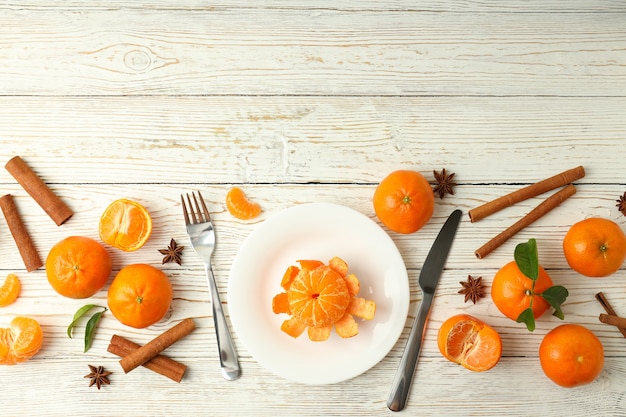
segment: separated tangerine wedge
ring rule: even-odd
[[[100,218],[99,229],[100,238],[105,243],[127,252],[135,251],[142,247],[147,241],[152,231],[152,219],[146,208],[137,202],[127,199],[118,199],[109,205],[105,210]]]
[[[0,307],[5,307],[15,302],[19,295],[21,290],[21,284],[19,278],[14,274],[8,274],[3,284],[0,288]]]
[[[470,370],[478,372],[489,370],[495,366],[501,358],[502,350],[501,339],[497,331],[482,321],[465,313],[448,318],[442,325],[438,334],[438,346],[440,351],[445,358]]]
[[[226,206],[230,214],[239,219],[244,220],[248,220],[257,217],[261,212],[261,208],[259,204],[249,200],[243,191],[239,187],[234,187],[227,192],[226,201]]]
[[[43,343],[43,332],[38,322],[31,318],[18,316],[11,321],[9,328],[4,328],[0,329],[0,365],[14,365],[26,361],[36,354],[40,349]]]

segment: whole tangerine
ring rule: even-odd
[[[110,311],[120,323],[136,328],[145,328],[161,320],[170,308],[173,292],[171,284],[166,274],[161,270],[146,264],[133,264],[125,267],[120,270],[109,287],[107,299]]]
[[[626,236],[620,226],[611,220],[595,217],[583,220],[572,225],[564,237],[563,244],[564,255],[570,267],[575,271],[588,277],[603,277],[613,274],[619,269],[626,259]]]
[[[587,384],[596,379],[603,369],[604,361],[604,350],[601,342],[594,333],[582,325],[574,324],[563,324],[553,329],[544,336],[539,349],[539,356],[542,368],[546,376],[558,385],[568,388]]]
[[[93,295],[105,286],[112,269],[112,261],[106,249],[94,239],[81,236],[70,236],[60,241],[51,248],[46,260],[46,272],[49,283],[56,292],[66,297],[78,299],[87,298]]]
[[[523,311],[530,307],[532,300],[532,308],[534,317],[537,318],[544,314],[549,308],[550,304],[543,298],[537,295],[554,285],[550,277],[543,267],[539,266],[539,274],[533,291],[532,287],[533,281],[525,275],[519,268],[515,261],[511,261],[500,269],[496,274],[493,279],[491,287],[491,294],[492,300],[498,309],[507,317],[515,321]]]
[[[424,176],[418,172],[411,170],[399,170],[391,173],[381,181],[374,192],[373,203],[375,213],[382,223],[391,230],[400,233],[407,234],[415,232],[425,225],[431,219],[434,209],[434,194],[430,185]]]

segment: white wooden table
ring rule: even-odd
[[[466,212],[483,202],[581,164],[588,172],[577,184],[578,193],[481,261],[472,252],[546,198],[536,197],[473,225],[464,216],[436,296],[406,415],[625,416],[626,341],[618,331],[597,321],[602,310],[593,295],[603,290],[619,314],[626,315],[626,269],[604,279],[587,279],[569,270],[559,245],[569,225],[588,216],[603,216],[626,228],[626,218],[617,211],[615,200],[626,191],[626,4],[621,1],[405,1],[195,1],[47,1],[1,2],[0,8],[0,163],[19,154],[77,214],[58,228],[4,169],[0,170],[1,194],[12,193],[43,259],[54,243],[70,234],[97,237],[97,222],[106,205],[123,196],[141,201],[154,217],[154,233],[144,248],[132,254],[111,250],[115,272],[128,263],[145,262],[163,268],[174,285],[174,300],[170,312],[161,323],[140,331],[123,326],[109,314],[102,319],[92,349],[82,354],[82,339],[68,339],[65,332],[75,310],[87,301],[62,298],[50,289],[43,268],[27,274],[4,220],[0,220],[0,278],[12,271],[21,276],[24,290],[16,303],[0,310],[0,325],[5,328],[15,315],[30,315],[42,324],[46,341],[40,353],[24,365],[0,368],[0,415],[98,416],[159,415],[251,416],[391,415],[386,406],[388,391],[421,297],[416,283],[424,258],[446,216],[456,207]],[[391,352],[368,372],[340,384],[311,386],[286,381],[265,370],[235,337],[244,373],[235,383],[221,379],[208,292],[201,263],[189,247],[182,266],[161,263],[159,252],[173,238],[188,246],[181,216],[179,193],[200,188],[207,199],[220,235],[213,265],[226,312],[229,269],[242,242],[262,222],[283,209],[307,202],[333,202],[353,208],[376,221],[371,201],[376,184],[393,169],[416,169],[433,182],[432,169],[456,172],[455,195],[436,201],[434,217],[422,230],[409,236],[388,232],[402,253],[410,276],[411,302],[404,332]],[[561,322],[548,314],[539,320],[534,334],[502,316],[487,297],[473,306],[456,293],[468,275],[481,276],[489,283],[498,269],[512,259],[514,245],[531,237],[537,238],[541,264],[571,293],[564,307],[567,322],[585,324],[605,346],[606,366],[597,381],[574,390],[557,387],[542,374],[537,353],[542,336]],[[443,320],[462,311],[486,320],[500,332],[504,346],[502,361],[488,373],[472,373],[443,359],[436,348],[436,332]],[[185,317],[194,317],[199,329],[165,352],[190,368],[180,385],[142,368],[125,375],[114,357],[105,350],[114,332],[143,344]],[[264,208],[255,221],[237,221],[224,208],[225,193],[237,184]],[[88,388],[88,363],[112,369],[111,386]],[[104,289],[88,302],[107,303]]]

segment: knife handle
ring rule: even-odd
[[[390,394],[387,403],[388,408],[392,411],[400,411],[405,407],[422,344],[425,332],[426,324],[434,294],[424,293],[417,316],[414,322],[409,335],[405,349],[401,358],[399,366],[394,378]]]

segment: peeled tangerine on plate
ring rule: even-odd
[[[465,314],[460,314],[447,319],[442,325],[438,334],[438,346],[440,351],[445,358],[470,370],[479,372],[488,370],[494,367],[501,358],[502,348],[501,339],[497,331],[482,321],[472,316]]]
[[[340,337],[347,338],[355,336],[358,332],[358,324],[353,316],[368,320],[373,319],[376,308],[375,302],[356,296],[360,288],[360,283],[356,276],[348,273],[348,265],[344,260],[335,256],[327,265],[317,260],[299,260],[300,267],[292,265],[288,267],[281,281],[281,285],[285,291],[278,294],[273,298],[272,309],[275,314],[285,313],[292,316],[283,322],[280,330],[297,339],[306,329],[310,340],[315,341],[324,341],[328,339],[333,328]]]
[[[19,316],[13,319],[10,324],[10,328],[0,328],[0,365],[14,365],[29,359],[37,353],[41,347],[43,342],[43,332],[38,322],[31,318]]]

